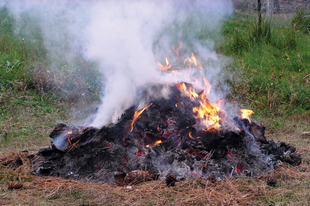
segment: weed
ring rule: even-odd
[[[61,197],[58,195],[53,195],[49,197],[48,196],[47,200],[52,200],[59,199]]]
[[[14,173],[15,172],[11,169],[7,170],[6,171],[4,170],[0,172],[0,182],[2,183],[6,183],[15,181],[19,181],[18,175]]]
[[[174,202],[175,200],[175,198],[170,198],[169,200],[170,202]]]
[[[71,192],[71,195],[76,199],[84,199],[85,197],[85,195],[80,191],[75,191]]]

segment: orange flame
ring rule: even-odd
[[[155,142],[155,143],[151,145],[149,145],[149,144],[144,147],[149,148],[150,146],[154,147],[152,146],[156,146],[162,143],[162,140],[158,140],[156,141]]]
[[[213,104],[209,101],[208,100],[206,96],[205,96],[203,92],[200,96],[201,97],[200,106],[198,107],[194,107],[192,112],[197,113],[196,119],[202,119],[203,124],[207,127],[207,131],[213,128],[218,130],[220,125],[219,126],[219,121],[222,119],[219,117],[219,113],[221,110],[219,106],[215,104]]]
[[[205,131],[209,131],[210,129],[214,129],[218,130],[220,126],[219,122],[221,119],[220,115],[221,111],[223,114],[223,110],[220,109],[221,104],[224,100],[219,100],[218,104],[214,104],[209,101],[206,96],[206,95],[210,94],[211,86],[209,82],[204,78],[205,87],[205,92],[201,93],[200,95],[194,91],[196,90],[189,85],[184,84],[186,83],[179,83],[177,84],[177,88],[188,96],[193,99],[197,99],[200,98],[200,106],[198,107],[194,107],[193,109],[193,113],[197,113],[196,119],[198,119],[202,120],[202,122],[206,127]],[[189,136],[192,138],[190,133]]]
[[[68,131],[65,135],[71,135],[72,134],[72,130]]]
[[[165,61],[166,59],[166,65],[162,65],[159,61],[157,64],[158,65],[160,70],[166,71],[171,68],[171,63],[170,65],[167,57],[166,57]]]
[[[71,142],[68,136],[67,140],[70,146],[71,145],[73,144]]]
[[[173,49],[177,56],[178,61],[179,60],[178,56],[179,58],[179,52],[182,46],[182,42],[180,42],[180,43],[176,49],[175,48],[173,45]]]
[[[137,111],[135,112],[134,115],[133,119],[131,123],[131,131],[129,132],[132,132],[133,128],[133,126],[137,118],[142,114],[144,110],[148,108],[148,107],[152,105],[152,103],[150,104],[142,109],[143,110]]]
[[[183,92],[191,98],[193,99],[197,99],[199,96],[189,84],[188,87],[189,87],[187,90],[187,85],[184,83],[177,83],[176,86],[179,90]]]
[[[67,140],[70,146],[72,144],[69,138],[69,134],[70,136],[72,134],[72,130],[71,130],[67,132],[66,132],[64,136],[68,136],[67,139]]]
[[[197,60],[194,54],[192,52],[191,57],[188,57],[188,58],[184,60],[184,63],[185,65],[187,60],[189,63],[189,68],[191,68],[191,64],[193,64],[197,67],[198,66],[197,61]]]
[[[176,75],[180,75],[181,73],[179,71],[173,70],[172,72],[176,77]]]
[[[157,141],[156,140],[154,146],[161,144],[163,142],[160,140]]]
[[[211,84],[206,80],[208,79],[203,78],[204,84],[204,90],[207,95],[209,95],[211,90]]]
[[[189,132],[189,136],[191,139],[195,139],[191,134],[193,133],[191,132]]]
[[[196,138],[192,136],[192,132],[189,132],[189,137],[192,139],[197,139],[202,138],[200,136],[196,137]]]
[[[241,115],[243,119],[248,119],[249,121],[250,123],[251,121],[249,116],[250,116],[255,113],[251,110],[245,109],[240,109],[240,110],[242,114]]]
[[[206,96],[210,95],[211,88],[211,84],[203,76],[204,88],[204,92],[200,94],[196,92],[193,86],[183,83],[176,83],[176,87],[186,95],[190,97],[193,100],[200,100],[200,104],[198,107],[194,107],[192,112],[196,114],[196,118],[205,125],[206,129],[202,129],[205,131],[209,131],[210,129],[214,130],[218,130],[220,126],[220,120],[225,121],[224,111],[220,107],[223,100],[219,100],[218,104],[211,103]],[[195,56],[192,52],[191,56],[184,60],[184,64],[189,64],[190,69],[193,63],[197,68],[202,69],[201,65],[197,61]],[[158,63],[159,69],[166,71],[172,67],[166,57],[166,65],[162,65],[159,61]],[[177,48],[173,47],[173,49],[177,56],[177,60],[179,57],[179,51],[182,46],[181,42]],[[180,74],[180,71],[171,70],[175,76]],[[186,81],[190,81],[188,74],[183,74]],[[198,83],[198,79],[193,79]],[[190,138],[193,138],[190,133]]]
[[[188,58],[190,63],[193,64],[197,67],[197,62],[196,58],[193,53],[192,53],[190,58]]]

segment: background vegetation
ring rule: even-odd
[[[294,15],[281,16],[271,19],[263,21],[262,28],[262,33],[259,37],[257,30],[258,28],[256,17],[243,14],[235,14],[228,20],[224,24],[223,30],[225,42],[217,49],[225,54],[233,57],[234,61],[230,66],[226,68],[226,74],[233,89],[232,93],[234,101],[240,102],[247,106],[252,108],[256,113],[256,117],[272,118],[276,119],[271,127],[276,127],[282,125],[282,120],[295,114],[308,113],[310,109],[310,42],[308,29],[310,19],[306,11],[301,10]]]
[[[67,121],[74,111],[79,107],[79,118],[85,118],[83,111],[89,109],[93,103],[99,101],[100,88],[102,87],[101,74],[97,71],[97,67],[96,63],[87,61],[79,54],[68,64],[64,58],[53,59],[49,56],[44,44],[43,38],[43,34],[38,24],[28,14],[23,14],[22,18],[22,22],[17,23],[6,7],[1,7],[0,10],[0,146],[0,150],[21,149],[33,148],[48,142],[47,137],[50,129],[54,127],[57,121]]]

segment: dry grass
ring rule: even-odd
[[[61,178],[45,177],[37,177],[31,176],[31,180],[25,181],[22,189],[12,191],[7,189],[7,183],[0,184],[1,192],[2,204],[9,205],[77,205],[204,205],[208,204],[215,205],[269,205],[276,202],[282,204],[308,205],[308,189],[310,181],[309,172],[304,172],[302,174],[294,168],[283,165],[277,168],[274,173],[262,177],[252,178],[236,178],[228,179],[224,182],[220,182],[212,183],[207,180],[199,179],[179,182],[173,187],[166,187],[165,181],[156,181],[148,182],[128,188],[127,186],[116,186],[112,185],[87,182],[82,182],[71,180],[65,180]],[[279,186],[273,187],[267,186],[266,181],[270,175],[278,178]]]
[[[310,201],[309,193],[310,185],[310,155],[308,142],[310,137],[300,135],[300,129],[297,128],[294,133],[292,130],[289,134],[284,134],[282,130],[277,134],[275,133],[268,137],[276,141],[289,141],[292,145],[297,145],[297,153],[303,157],[303,161],[301,165],[297,167],[293,167],[284,163],[276,166],[274,171],[270,174],[254,178],[242,177],[227,179],[226,181],[213,183],[207,180],[201,179],[190,180],[179,182],[173,187],[167,187],[164,181],[153,181],[131,186],[132,187],[77,181],[51,177],[39,177],[31,175],[31,168],[27,158],[28,153],[23,152],[17,153],[12,152],[0,155],[0,163],[7,165],[2,169],[0,183],[0,205],[99,205],[309,205]],[[8,182],[23,182],[23,187],[19,189],[8,190]],[[12,163],[14,163],[18,157],[22,160],[24,164],[18,168],[14,168]],[[276,187],[268,186],[267,183],[271,178],[276,180]]]

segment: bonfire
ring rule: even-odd
[[[179,82],[172,84],[157,84],[147,85],[139,89],[142,96],[137,98],[139,102],[144,102],[145,106],[139,109],[137,104],[125,110],[117,122],[100,128],[90,127],[73,127],[61,123],[57,125],[50,135],[52,139],[51,147],[42,149],[31,158],[33,171],[38,175],[47,175],[79,180],[116,184],[120,185],[137,183],[143,181],[159,179],[166,179],[167,185],[174,185],[176,181],[180,181],[193,178],[202,178],[214,181],[220,181],[232,176],[246,176],[253,177],[271,172],[275,166],[282,161],[294,165],[300,165],[301,159],[291,154],[297,149],[283,142],[278,144],[265,138],[265,127],[250,119],[250,115],[255,112],[245,109],[240,109],[240,116],[231,117],[226,115],[225,111],[222,106],[226,99],[219,100],[215,103],[208,100],[212,86],[202,73],[202,67],[197,61],[194,53],[182,62],[188,66],[189,70],[199,74],[194,80]],[[166,57],[165,64],[158,63],[158,68],[164,72],[169,72],[175,75],[183,75],[182,70],[174,69]],[[142,98],[147,94],[160,94],[164,91],[169,91],[166,96],[154,95],[146,99]],[[203,88],[195,88],[195,82],[203,82]],[[178,60],[180,59],[178,55],[180,47],[175,50]]]

